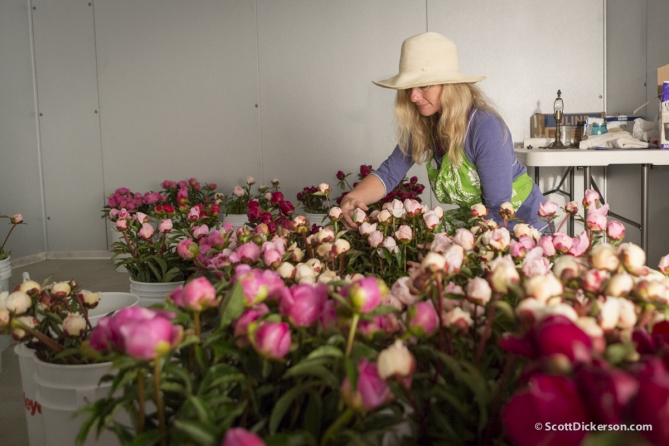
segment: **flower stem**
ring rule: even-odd
[[[343,278],[345,269],[345,253],[341,253],[339,256],[339,263],[340,269],[339,274],[341,278]]]
[[[491,307],[490,312],[488,316],[485,328],[480,340],[477,352],[475,365],[477,365],[480,363],[485,345],[491,333],[493,323],[497,307],[496,302],[499,298],[499,294],[496,293],[490,303]]]
[[[156,358],[154,361],[154,395],[158,413],[159,425],[161,432],[162,430],[161,442],[161,446],[167,446],[167,436],[165,424],[165,419],[163,403],[161,395],[160,384],[160,358]]]
[[[348,339],[346,353],[346,357],[349,357],[352,350],[352,348],[358,323],[360,318],[360,314],[359,313],[355,313],[353,317]]]
[[[327,430],[324,435],[321,442],[321,446],[326,446],[331,438],[336,434],[338,430],[350,420],[354,413],[353,409],[349,407],[340,416]]]
[[[201,332],[201,330],[200,313],[201,312],[197,311],[194,314],[194,318],[195,334],[199,339]]]
[[[82,300],[79,295],[75,291],[74,295],[82,311],[82,313],[86,321],[88,327],[91,331],[93,329],[92,324],[91,324],[88,316],[88,312],[84,305]]]
[[[138,419],[137,434],[139,435],[143,433],[145,422],[145,391],[143,374],[141,369],[137,371],[137,380],[138,402]]]
[[[6,237],[4,241],[3,242],[2,246],[0,246],[0,252],[2,252],[7,241],[12,232],[17,225],[18,224],[13,224],[12,228],[11,228]]]

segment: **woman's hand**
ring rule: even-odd
[[[343,222],[347,229],[352,230],[357,230],[358,225],[353,221],[352,216],[353,211],[358,208],[368,212],[368,205],[376,202],[385,196],[386,192],[384,184],[379,178],[374,175],[368,175],[349,193],[343,198],[340,207],[343,212],[344,218]]]
[[[352,213],[357,207],[367,212],[368,208],[367,205],[362,201],[354,196],[352,198],[350,193],[342,199],[340,206],[344,218],[343,222],[346,228],[350,230],[357,230],[358,226],[352,219]]]

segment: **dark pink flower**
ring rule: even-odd
[[[241,261],[245,263],[255,263],[259,259],[260,255],[260,248],[254,243],[250,242],[242,245],[238,247],[236,251],[239,256]]]
[[[199,252],[199,247],[197,243],[190,239],[184,239],[178,243],[177,247],[177,251],[180,257],[186,260],[191,260],[196,258]]]
[[[355,282],[346,287],[345,292],[355,311],[362,313],[368,313],[374,310],[381,302],[382,298],[388,294],[389,291],[384,281],[374,277],[366,277]]]
[[[259,304],[245,311],[234,324],[234,334],[237,339],[237,344],[241,346],[249,344],[248,335],[248,328],[251,323],[256,321],[263,315],[269,313],[269,308],[264,304]]]
[[[227,430],[225,437],[221,446],[265,446],[265,444],[259,436],[242,428],[231,428]]]
[[[261,322],[255,329],[251,328],[250,338],[252,343],[257,351],[266,358],[275,359],[281,359],[287,354],[291,344],[291,336],[289,324],[281,322]]]
[[[201,311],[207,308],[217,307],[221,299],[216,297],[216,291],[212,284],[205,277],[199,277],[189,281],[183,288],[182,294],[183,300],[183,307],[199,311]]]
[[[342,384],[342,391],[345,401],[354,408],[358,410],[372,410],[383,404],[387,399],[390,393],[390,389],[384,380],[378,375],[378,369],[376,364],[368,361],[366,358],[362,358],[358,365],[359,375],[355,393],[352,391],[349,379],[345,378]]]
[[[287,316],[294,325],[299,326],[309,326],[315,323],[320,317],[323,311],[328,294],[326,285],[319,282],[313,286],[310,284],[302,284],[294,285],[289,288],[284,288],[282,294],[280,301],[280,308],[281,314]]]
[[[411,333],[418,336],[429,336],[433,334],[439,325],[438,316],[433,304],[432,301],[422,301],[416,303],[408,309],[410,319],[408,328]]]
[[[534,446],[538,445],[549,446],[577,445],[581,443],[586,433],[582,430],[567,431],[548,428],[556,424],[590,422],[586,410],[574,383],[570,379],[560,376],[538,374],[531,377],[527,388],[516,393],[504,407],[502,415],[506,432],[517,446]]]
[[[639,384],[635,378],[622,370],[611,367],[607,363],[586,365],[578,370],[575,377],[575,381],[580,391],[590,415],[596,423],[611,424],[620,424],[624,422],[624,411],[628,403],[638,390]]]

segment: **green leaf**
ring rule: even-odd
[[[305,428],[316,438],[320,438],[323,414],[323,402],[320,394],[313,389],[309,391],[309,399],[305,408],[304,423]]]
[[[128,443],[128,446],[152,446],[158,444],[162,436],[162,432],[158,429],[154,429],[143,433],[133,439],[131,443]]]
[[[273,435],[264,439],[266,446],[317,446],[317,440],[309,432],[301,431],[292,431],[294,432],[281,433]]]
[[[319,347],[311,352],[307,357],[307,359],[313,359],[325,356],[329,357],[338,358],[343,356],[342,350],[337,347],[330,345],[324,345]]]
[[[313,376],[321,379],[328,385],[336,389],[340,384],[338,379],[335,374],[325,367],[323,365],[311,363],[307,363],[303,362],[289,369],[284,375],[284,377],[309,376]]]
[[[196,422],[180,420],[176,419],[172,423],[174,427],[185,434],[191,439],[201,445],[210,445],[215,444],[217,437],[216,433],[208,429],[200,423]]]
[[[275,404],[270,417],[269,431],[271,435],[275,434],[285,414],[291,406],[294,400],[312,387],[321,386],[322,382],[311,382],[304,385],[292,388],[285,393]]]
[[[244,299],[245,299],[241,283],[237,282],[230,293],[226,295],[221,304],[221,314],[222,312],[220,327],[223,328],[227,328],[232,321],[240,317],[244,309]]]
[[[166,272],[163,278],[163,282],[166,283],[172,282],[181,272],[178,267],[173,267]]]
[[[369,313],[365,314],[366,317],[372,317],[379,316],[391,313],[397,313],[399,312],[396,307],[389,305],[379,305],[375,310]]]

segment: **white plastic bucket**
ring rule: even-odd
[[[43,423],[43,410],[37,395],[38,388],[34,380],[34,374],[37,368],[37,361],[33,350],[26,347],[22,342],[14,347],[14,351],[18,357],[19,362],[24,404],[23,405],[26,421],[29,443],[30,446],[43,446],[45,443],[45,437]]]
[[[100,319],[106,315],[124,308],[139,305],[140,297],[135,294],[120,292],[101,292],[101,298],[96,308],[89,310],[88,315],[89,320],[94,328]]]
[[[0,262],[0,292],[5,291],[10,291],[9,284],[9,280],[12,276],[11,261],[11,257],[8,257]]]
[[[44,446],[69,446],[74,445],[81,426],[86,418],[86,413],[73,418],[76,411],[99,399],[107,396],[111,382],[106,382],[98,386],[100,379],[111,371],[111,362],[105,363],[81,365],[64,365],[47,363],[35,360],[36,369],[33,375],[34,381],[37,387],[36,398],[41,406],[44,431]],[[105,432],[96,440],[94,432],[89,436],[84,444],[88,445],[108,446],[121,444],[112,432]]]
[[[138,282],[130,279],[130,293],[139,296],[139,305],[143,307],[149,307],[154,304],[164,302],[166,297],[178,286],[184,284],[184,281],[163,283],[156,283]]]
[[[232,224],[234,228],[235,229],[236,229],[248,223],[248,218],[246,214],[229,214],[224,217],[224,222],[228,222]]]

